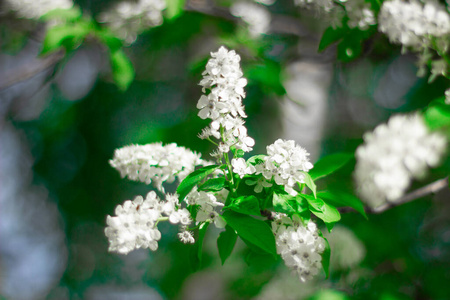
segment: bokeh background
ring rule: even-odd
[[[196,103],[202,92],[198,84],[210,53],[223,45],[241,54],[244,76],[249,79],[244,102],[249,134],[257,141],[253,154],[264,153],[266,146],[278,138],[294,139],[309,151],[313,162],[324,155],[341,151],[353,152],[362,141],[362,135],[393,114],[421,109],[445,91],[446,83],[439,79],[430,84],[417,76],[416,56],[404,54],[379,34],[364,43],[362,55],[349,62],[337,61],[335,46],[318,54],[317,47],[327,23],[310,11],[297,9],[290,1],[278,1],[270,8],[273,15],[270,32],[255,38],[249,35],[241,21],[208,1],[196,0],[180,17],[145,32],[126,51],[135,68],[136,78],[126,92],[120,91],[113,82],[105,49],[94,40],[86,42],[62,60],[45,65],[45,57],[39,56],[45,28],[40,24],[0,14],[0,299],[350,299],[450,299],[450,218],[450,193],[446,191],[394,208],[379,215],[370,215],[368,220],[353,212],[343,214],[342,222],[328,235],[332,250],[331,276],[303,284],[291,276],[282,262],[267,266],[246,265],[246,246],[238,243],[231,258],[221,267],[216,246],[217,230],[208,231],[200,270],[193,270],[189,262],[190,247],[177,241],[174,227],[160,225],[163,235],[157,251],[139,250],[124,256],[107,252],[108,242],[103,233],[107,215],[113,215],[115,206],[137,195],[144,195],[153,187],[123,179],[108,164],[116,148],[131,144],[176,143],[201,153],[207,158],[212,146],[196,136],[208,122],[197,117]],[[95,16],[113,1],[75,1],[85,12]],[[351,164],[322,185],[351,185]]]

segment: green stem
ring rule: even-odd
[[[162,217],[158,218],[155,224],[155,228],[157,226],[159,222],[164,221],[168,221],[169,219],[169,217]]]

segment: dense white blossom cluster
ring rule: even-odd
[[[190,206],[194,205],[198,206],[196,217],[197,224],[201,222],[213,222],[217,228],[225,228],[226,222],[219,214],[216,210],[216,208],[220,208],[224,206],[223,202],[219,202],[215,195],[203,191],[197,192],[198,191],[193,191],[188,194],[185,200]]]
[[[161,25],[163,22],[162,11],[166,8],[166,4],[165,0],[139,0],[135,1],[123,1],[118,3],[103,13],[99,17],[99,21],[107,24],[111,29],[111,30],[128,43],[132,43],[136,40],[137,35],[149,28]]]
[[[317,11],[330,12],[333,8],[335,3],[331,0],[294,0],[294,4],[300,7],[305,8],[319,10]]]
[[[394,0],[383,2],[378,18],[379,26],[379,30],[387,35],[391,42],[401,44],[407,47],[411,47],[416,49],[426,48],[430,41],[430,36],[439,37],[446,35],[450,33],[450,16],[443,6],[436,1],[427,1],[423,4],[418,1],[411,1]]]
[[[6,8],[16,12],[17,15],[24,18],[33,19],[37,19],[49,12],[56,9],[69,9],[73,7],[73,3],[72,0],[6,0]]]
[[[247,135],[247,129],[244,125],[245,112],[243,107],[242,100],[245,96],[244,88],[247,82],[240,67],[240,57],[234,50],[228,51],[225,47],[220,47],[219,51],[211,53],[212,58],[207,62],[206,69],[203,73],[203,78],[199,84],[203,87],[203,92],[210,91],[209,94],[201,96],[196,106],[200,110],[198,114],[202,119],[211,119],[212,121],[209,127],[205,128],[199,136],[201,139],[209,139],[213,137],[221,140],[217,150],[212,155],[218,157],[229,151],[231,146],[233,146],[246,152],[251,151],[255,143],[253,139]]]
[[[295,218],[292,220],[284,214],[278,214],[272,224],[272,229],[275,235],[276,241],[277,253],[281,255],[285,263],[299,278],[303,282],[310,280],[317,275],[322,267],[322,258],[321,254],[324,252],[326,244],[325,240],[319,236],[317,227],[315,223],[309,222],[305,228],[299,218]]]
[[[261,164],[256,165],[256,174],[263,174],[264,178],[270,181],[273,178],[278,185],[283,185],[286,191],[287,192],[292,195],[296,195],[297,193],[293,188],[296,183],[305,183],[305,176],[304,172],[308,172],[313,166],[308,158],[309,154],[305,149],[295,144],[295,141],[278,139],[272,144],[267,147],[267,154],[269,155],[264,158],[265,162]]]
[[[344,6],[347,13],[348,19],[347,25],[351,28],[358,28],[362,30],[367,30],[370,25],[376,25],[376,20],[374,12],[371,7],[370,3],[363,0],[353,0],[343,1],[341,0]]]
[[[153,185],[164,193],[163,182],[172,183],[177,177],[180,182],[188,175],[195,170],[195,166],[202,165],[207,165],[208,163],[200,158],[200,154],[195,153],[190,150],[172,143],[164,146],[160,143],[154,143],[143,145],[130,145],[115,150],[114,157],[110,162],[111,166],[119,171],[122,177],[127,177],[131,180],[143,182],[147,184],[153,183]]]
[[[153,251],[157,250],[161,234],[157,227],[158,222],[166,218],[173,224],[182,224],[182,231],[179,236],[182,241],[191,243],[194,241],[186,236],[193,236],[184,228],[191,223],[191,217],[188,210],[180,207],[177,195],[167,195],[165,201],[161,201],[158,197],[155,192],[151,191],[147,195],[145,199],[141,196],[137,196],[133,201],[127,200],[122,205],[118,205],[115,210],[116,217],[107,216],[107,226],[105,229],[105,234],[109,241],[109,251],[126,254],[135,249],[144,248],[148,248]]]
[[[268,9],[265,7],[256,3],[245,1],[239,1],[234,3],[230,8],[230,11],[233,16],[242,18],[243,21],[248,24],[248,29],[251,35],[255,37],[268,32],[271,20],[271,15]]]
[[[414,178],[420,179],[425,176],[429,167],[434,167],[438,165],[446,149],[446,138],[438,133],[430,133],[419,113],[411,115],[398,115],[391,117],[387,124],[378,125],[373,132],[364,134],[364,144],[358,147],[356,154],[357,162],[354,175],[359,193],[368,204],[375,207],[387,200],[394,201],[403,195]]]
[[[357,27],[362,30],[367,30],[370,25],[376,25],[376,20],[374,12],[371,7],[371,5],[364,0],[339,0],[335,1],[327,0],[294,0],[294,3],[298,6],[305,8],[316,10],[320,12],[331,13],[332,18],[339,19],[332,22],[336,25],[341,26],[343,16],[345,15],[341,7],[344,7],[348,18],[347,25],[351,28],[355,28]]]

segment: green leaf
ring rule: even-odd
[[[288,194],[274,193],[273,196],[273,206],[275,210],[275,211],[285,213],[289,215],[290,216],[295,213],[301,214],[303,211],[307,210],[307,207],[302,207],[301,204],[302,201],[298,201],[298,197],[297,196],[295,197]]]
[[[318,52],[322,52],[324,50],[330,45],[333,43],[338,41],[344,38],[344,37],[348,31],[348,28],[344,27],[333,28],[332,26],[331,26],[327,28],[323,34],[318,48]]]
[[[308,188],[312,191],[315,198],[316,198],[316,189],[317,189],[315,184],[313,180],[310,175],[306,172],[302,172],[305,176],[305,183]]]
[[[167,5],[166,12],[166,17],[169,21],[178,17],[183,13],[183,9],[185,4],[185,0],[168,0],[170,1],[166,1]]]
[[[259,202],[258,200],[255,196],[252,195],[248,196],[242,196],[231,200],[231,202],[228,206],[224,207],[224,209],[228,208],[236,212],[249,215],[256,215],[260,216],[260,211]]]
[[[79,20],[82,16],[82,11],[77,7],[75,6],[69,9],[54,9],[48,12],[40,17],[40,20],[45,21],[50,21],[55,19],[73,22],[74,21]]]
[[[437,99],[430,103],[430,105],[424,114],[424,118],[427,125],[431,130],[446,129],[446,131],[450,131],[450,105],[445,104],[445,97]]]
[[[186,177],[179,185],[177,189],[177,193],[179,196],[179,200],[182,201],[191,190],[196,185],[202,180],[212,173],[221,166],[217,165],[209,165],[211,166],[206,166],[199,169],[193,172]]]
[[[326,202],[331,204],[337,207],[350,207],[354,209],[361,214],[364,218],[368,219],[364,209],[364,206],[360,199],[350,193],[343,190],[334,189],[330,188],[330,190],[326,191],[322,191],[318,193],[318,196],[325,200]]]
[[[333,206],[325,202],[321,199],[312,197],[311,195],[299,194],[302,197],[306,199],[309,205],[309,208],[312,213],[324,221],[329,231],[330,231],[336,222],[340,220],[341,217],[339,211]]]
[[[40,54],[42,55],[51,52],[55,51],[63,47],[69,50],[75,49],[82,41],[89,32],[90,30],[86,23],[78,23],[74,24],[67,24],[52,27],[47,30],[46,35],[43,42],[43,47]]]
[[[274,235],[271,229],[268,224],[261,220],[258,220],[247,215],[242,214],[229,210],[228,210],[223,213],[223,217],[226,221],[229,226],[233,228],[242,239],[249,242],[249,248],[253,245],[262,250],[268,253],[273,255],[277,255]]]
[[[226,181],[225,177],[220,177],[218,178],[212,178],[206,181],[205,183],[198,187],[198,190],[201,191],[221,191],[225,186]]]
[[[336,171],[342,167],[350,161],[354,157],[354,153],[336,153],[324,157],[314,164],[314,168],[309,171],[310,176],[314,180],[324,177]]]
[[[350,300],[350,298],[346,295],[343,292],[330,289],[324,289],[326,290],[321,290],[314,294],[312,297],[308,298],[308,300]],[[381,300],[386,300],[388,299],[384,299],[378,298]]]
[[[107,28],[102,28],[102,29],[95,31],[96,36],[109,48],[111,53],[112,53],[119,50],[123,47],[123,41],[116,36]]]
[[[111,67],[114,80],[116,84],[120,90],[125,91],[130,85],[134,78],[135,74],[133,66],[131,62],[122,50],[118,50],[110,53],[110,57],[111,63]]]
[[[255,165],[259,164],[264,162],[264,157],[268,156],[266,155],[264,155],[260,154],[262,155],[257,155],[250,157],[247,161],[248,164]]]
[[[254,267],[260,270],[265,270],[265,271],[274,265],[277,261],[277,259],[272,255],[265,253],[256,252],[254,251],[250,250],[246,256],[244,258],[245,262],[250,266]]]
[[[237,239],[237,235],[235,231],[228,224],[225,228],[225,231],[221,232],[217,240],[217,244],[220,258],[221,258],[222,265],[224,264],[226,260],[231,254],[235,245]]]
[[[319,229],[319,236],[321,236],[325,241],[325,248],[323,253],[322,254],[322,266],[325,273],[327,279],[329,276],[329,269],[330,263],[331,249],[328,241],[323,235]]]

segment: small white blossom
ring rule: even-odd
[[[254,166],[252,165],[247,165],[246,161],[242,158],[236,158],[238,159],[233,159],[232,158],[231,163],[233,167],[233,172],[234,172],[240,176],[240,178],[242,178],[246,175],[255,173],[256,170]]]
[[[263,190],[263,188],[270,187],[273,185],[264,178],[265,177],[261,177],[256,180],[246,180],[246,183],[249,185],[255,185],[254,191],[257,193],[261,193]]]
[[[196,217],[196,224],[203,222],[210,221],[214,223],[217,228],[224,228],[226,224],[225,220],[219,215],[215,209],[218,207],[222,207],[225,205],[218,201],[216,197],[213,194],[202,191],[199,192],[195,191],[191,191],[186,197],[185,201],[190,205],[197,205],[199,206]]]
[[[178,237],[180,240],[182,242],[186,244],[190,243],[191,244],[195,243],[195,240],[193,236],[192,232],[185,230],[178,233]]]
[[[162,10],[166,9],[166,4],[165,0],[139,0],[135,1],[123,1],[118,3],[106,11],[100,14],[99,21],[107,24],[113,32],[130,44],[134,42],[139,34],[151,27],[159,26],[163,23]]]
[[[208,163],[200,158],[200,155],[190,150],[172,143],[164,146],[160,143],[154,143],[145,145],[132,145],[123,147],[115,150],[114,157],[110,162],[111,166],[118,170],[122,177],[128,177],[130,180],[143,182],[147,184],[153,183],[158,190],[164,192],[163,183],[166,182],[171,183],[177,178],[180,183],[184,178],[195,170],[195,166],[200,165],[207,165]]]
[[[440,162],[446,149],[446,142],[445,137],[437,133],[430,133],[422,118],[418,113],[410,115],[398,115],[391,117],[387,124],[378,125],[373,132],[364,134],[364,144],[358,147],[356,154],[357,162],[354,175],[359,193],[363,199],[371,206],[375,207],[386,201],[394,201],[402,196],[408,188],[413,178],[419,179],[425,176],[429,167],[436,167]]]

